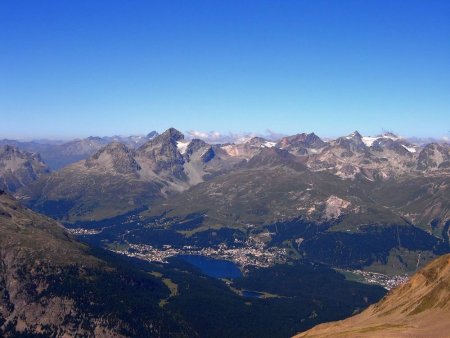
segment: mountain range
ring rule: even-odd
[[[3,180],[23,182],[15,185],[13,190],[17,198],[33,209],[68,223],[103,220],[139,210],[140,216],[149,227],[162,222],[168,227],[201,215],[192,231],[199,232],[215,229],[233,229],[242,232],[268,231],[273,242],[281,239],[295,248],[300,255],[315,257],[318,261],[329,263],[331,258],[339,261],[341,266],[354,265],[348,255],[357,255],[360,267],[380,263],[385,264],[395,249],[403,251],[397,259],[407,272],[415,270],[410,253],[426,249],[428,259],[419,263],[425,263],[448,247],[450,218],[449,179],[450,145],[434,143],[418,146],[390,132],[376,137],[364,137],[357,132],[326,142],[313,133],[304,133],[282,138],[275,142],[255,137],[238,144],[209,144],[199,139],[185,140],[184,135],[172,127],[136,148],[114,141],[101,148],[89,157],[49,173],[41,169],[26,179],[21,176],[25,170],[3,171]],[[373,230],[398,234],[387,247],[380,248],[382,257],[371,257],[363,248],[356,249],[352,243],[360,236],[373,236]],[[411,242],[409,237],[402,241],[402,235],[413,231],[417,239]],[[347,244],[343,250],[337,246],[336,235]],[[275,224],[284,224],[276,227],[275,233],[271,230]],[[291,244],[301,240],[301,246]],[[435,244],[423,245],[423,240]]]
[[[90,184],[85,181],[97,182],[107,177],[116,182],[112,186],[120,185],[126,193],[123,199],[124,203],[118,210],[119,213],[133,208],[142,203],[150,203],[153,198],[171,196],[173,192],[183,191],[205,181],[212,181],[220,176],[240,174],[251,166],[255,169],[265,170],[269,167],[290,167],[293,162],[302,163],[307,174],[318,177],[328,175],[330,181],[349,183],[343,185],[372,185],[377,189],[388,182],[398,184],[407,184],[412,181],[424,181],[417,184],[423,189],[427,182],[447,177],[450,165],[450,145],[433,143],[421,146],[415,145],[390,133],[374,137],[363,137],[358,132],[326,142],[314,134],[300,134],[283,138],[275,142],[256,137],[240,144],[209,144],[198,139],[186,141],[181,133],[172,128],[154,139],[155,133],[148,134],[146,142],[137,147],[130,147],[130,138],[126,143],[104,138],[91,138],[61,145],[75,162],[40,179],[25,195],[40,204],[62,199],[61,186],[70,187],[71,192],[77,196],[89,196],[84,190],[96,184]],[[412,222],[425,226],[438,219],[441,224],[448,218],[448,210],[446,205],[430,206],[425,214],[416,215],[408,210],[410,200],[406,200],[402,206],[396,205],[397,213]],[[307,211],[302,213],[289,209],[290,213],[309,217],[315,208],[316,201],[305,201],[300,207]],[[77,207],[77,216],[95,216],[95,208],[89,207],[82,211]],[[131,188],[138,182],[153,186],[144,190],[151,194],[142,193]],[[353,210],[361,210],[362,205],[355,203]],[[103,195],[109,195],[108,188],[102,187]],[[70,202],[78,202],[79,198],[71,197]],[[445,191],[445,184],[438,189]],[[306,184],[314,184],[312,178]],[[45,185],[45,192],[40,188]],[[39,175],[33,175],[36,180]],[[78,157],[83,159],[77,162]]]
[[[7,145],[15,147],[23,151],[40,154],[41,158],[48,166],[51,170],[57,170],[67,165],[83,159],[87,158],[111,142],[119,142],[124,144],[131,148],[138,147],[147,141],[158,135],[157,131],[153,131],[144,136],[132,136],[124,137],[120,136],[104,137],[90,137],[83,139],[77,139],[65,142],[61,141],[38,140],[36,141],[21,141],[5,139],[0,140],[0,146]]]

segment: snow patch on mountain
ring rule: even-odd
[[[177,141],[177,146],[178,150],[181,154],[185,154],[188,146],[190,142],[184,141]]]
[[[405,145],[402,145],[403,147],[404,148],[411,153],[415,153],[416,151],[417,150],[413,147],[409,147]]]
[[[374,137],[370,136],[366,136],[362,137],[362,141],[366,146],[371,147],[374,143],[375,142],[380,139],[390,139],[394,141],[401,139],[401,138],[391,133],[385,133],[385,134],[378,136]]]
[[[275,146],[276,144],[276,142],[274,142],[266,141],[265,143],[261,145],[262,147],[271,148]]]
[[[376,137],[364,136],[362,139],[363,142],[366,146],[371,147],[375,141],[379,139],[379,137]]]

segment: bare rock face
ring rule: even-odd
[[[184,140],[184,135],[174,128],[170,128],[162,134],[149,141],[138,149],[137,153],[141,160],[149,162],[152,169],[157,173],[165,172],[170,174],[179,179],[186,179],[183,169],[184,159],[178,148],[178,143]]]
[[[348,201],[340,198],[336,196],[332,195],[326,201],[325,218],[329,220],[337,218],[350,207],[351,203]]]
[[[351,134],[347,136],[338,138],[335,142],[335,144],[339,146],[345,150],[346,152],[351,153],[359,152],[359,153],[367,151],[367,147],[363,141],[362,136],[358,131],[356,131]]]
[[[185,154],[189,159],[189,155],[190,156],[196,152],[207,149],[207,148],[211,148],[211,145],[210,145],[202,140],[198,139],[194,139],[190,141],[186,148]]]
[[[93,155],[92,157],[85,161],[85,166],[89,168],[93,168],[94,167],[103,169],[107,171],[110,170],[122,174],[128,174],[137,173],[141,168],[134,158],[134,154],[132,150],[128,149],[125,145],[121,143],[113,142]]]
[[[235,144],[225,144],[220,147],[224,152],[230,156],[248,160],[260,152],[262,149],[275,147],[276,143],[272,142],[260,137],[254,137],[244,142]]]
[[[21,187],[29,185],[43,175],[49,173],[49,169],[45,163],[43,163],[39,155],[27,152],[21,152],[18,148],[6,145],[0,148],[0,186],[11,192],[14,192]]]
[[[428,170],[445,169],[450,168],[450,145],[444,144],[431,143],[425,146],[420,152],[418,157],[417,168],[420,170]]]
[[[277,147],[291,151],[300,155],[306,155],[310,153],[314,153],[316,149],[319,149],[325,146],[327,144],[314,133],[305,134],[307,133],[302,133],[282,138],[281,140],[277,142]]]

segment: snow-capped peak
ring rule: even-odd
[[[357,131],[354,131],[354,132],[344,138],[351,140],[349,139],[353,139],[357,138],[355,139],[361,138],[361,134]]]

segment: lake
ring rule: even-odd
[[[241,277],[242,273],[238,267],[234,262],[225,260],[217,259],[213,259],[208,257],[197,255],[180,255],[178,257],[192,265],[196,267],[204,274],[208,276],[220,279],[221,278],[228,278],[232,279]]]

